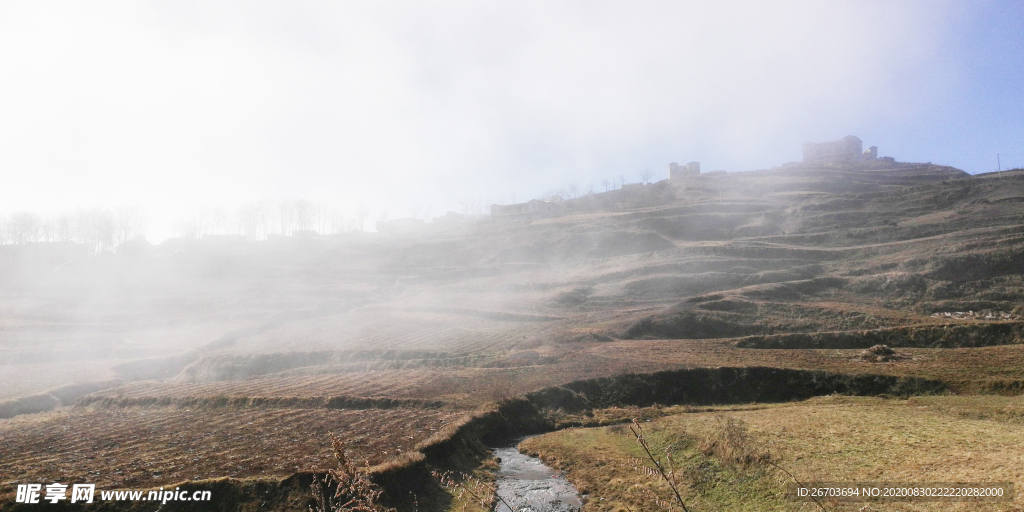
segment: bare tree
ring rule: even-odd
[[[124,206],[117,209],[114,215],[114,243],[118,244],[144,237],[145,230],[148,225],[148,220],[143,210],[136,206]],[[197,225],[203,221],[197,220]]]
[[[211,208],[210,213],[210,230],[211,234],[220,235],[227,235],[228,217],[228,212],[221,206]]]
[[[212,214],[213,208],[208,205],[201,205],[196,215],[195,220],[197,237],[200,238],[205,235],[212,233]]]
[[[238,211],[238,229],[240,234],[250,241],[265,240],[270,230],[269,205],[265,202],[251,202],[242,205]]]
[[[246,203],[239,207],[237,215],[239,233],[249,241],[256,241],[257,226],[256,213],[256,207],[255,203]]]
[[[42,218],[37,214],[30,212],[19,212],[11,215],[10,219],[7,223],[8,236],[13,244],[24,244],[37,241],[40,235],[42,226]]]
[[[41,216],[41,220],[39,238],[40,241],[49,242],[53,242],[57,241],[57,227],[56,218],[52,215],[46,215]]]
[[[315,206],[317,223],[316,224],[317,232],[321,234],[327,234],[332,228],[332,221],[334,214],[334,210],[327,203],[321,202]]]
[[[654,173],[650,168],[645,169],[639,173],[641,181],[641,183],[646,184],[650,183],[652,178],[654,177]]]
[[[365,205],[361,204],[354,210],[354,216],[356,224],[358,231],[364,231],[365,222],[369,214],[369,211]]]
[[[294,228],[294,205],[289,201],[281,201],[278,206],[278,213],[279,233],[283,236],[288,236]]]
[[[55,218],[56,234],[56,240],[60,242],[71,242],[74,238],[74,232],[75,228],[74,224],[74,220],[70,214],[66,213],[63,213]]]
[[[610,189],[613,185],[613,183],[606,179],[602,181],[602,182],[605,192],[609,191]]]
[[[355,228],[351,225],[353,220],[345,216],[340,212],[336,210],[331,210],[330,222],[331,234],[337,234]]]
[[[199,236],[196,221],[194,217],[192,218],[186,218],[180,219],[174,224],[173,231],[175,237],[182,238],[198,238]]]
[[[314,209],[313,205],[309,200],[303,199],[293,203],[292,211],[294,215],[294,228],[303,231],[311,231],[313,223]]]
[[[574,199],[580,196],[580,188],[576,182],[570,182],[565,188],[565,199]]]
[[[259,231],[258,232],[259,239],[267,239],[272,231],[274,220],[273,216],[274,206],[272,201],[264,199],[256,203],[257,213],[256,218]]]
[[[95,208],[87,210],[78,210],[76,224],[78,233],[77,238],[88,247],[93,254],[97,254],[108,251],[112,248],[116,229],[113,213],[108,210]]]

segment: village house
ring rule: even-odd
[[[700,163],[695,161],[683,165],[673,162],[669,164],[669,179],[674,180],[692,177],[700,176]]]

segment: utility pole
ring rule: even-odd
[[[997,162],[999,175],[1001,176],[1001,165],[1000,154],[997,153]]]

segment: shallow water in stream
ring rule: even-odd
[[[572,512],[581,510],[582,504],[577,490],[556,470],[544,464],[540,459],[522,454],[514,447],[496,449],[494,453],[500,460],[497,484],[497,493],[504,501],[499,500],[495,512]]]

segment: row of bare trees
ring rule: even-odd
[[[300,232],[314,232],[318,234],[334,234],[363,230],[370,212],[365,206],[359,206],[348,214],[325,203],[302,200],[275,202],[267,200],[254,201],[243,204],[233,213],[222,207],[202,207],[194,214],[175,223],[173,232],[174,236],[184,238],[199,238],[210,235],[240,235],[251,241],[263,240],[272,235],[290,236]]]
[[[173,227],[173,236],[183,238],[198,238],[211,235],[239,235],[250,241],[265,240],[271,235],[291,236],[297,232],[314,232],[320,234],[336,234],[353,231],[363,231],[370,214],[369,209],[362,205],[347,213],[325,203],[302,200],[276,202],[268,200],[247,202],[233,212],[221,206],[203,206],[193,214],[177,221]],[[100,208],[84,209],[52,215],[24,211],[0,218],[0,245],[23,244],[38,242],[73,242],[86,244],[94,254],[107,251],[124,242],[144,238],[150,222],[144,211],[136,206],[125,206],[113,210]],[[545,194],[545,199],[574,199],[597,193],[595,184],[585,188],[574,182]],[[463,215],[486,214],[485,202],[479,199],[461,199],[460,203]],[[620,188],[625,184],[625,176],[621,175],[616,179],[602,181],[604,191]],[[414,212],[414,217],[428,221],[431,211],[430,207],[423,207]],[[654,174],[646,170],[641,173],[641,183],[648,183]],[[387,214],[382,212],[379,220],[387,220]]]
[[[5,217],[0,217],[0,244],[5,245],[26,244],[40,242],[70,242],[86,244],[93,253],[104,252],[121,243],[143,237],[148,224],[148,219],[143,209],[133,206],[126,206],[114,209],[93,208],[55,214],[41,214],[27,211],[17,212]]]
[[[191,215],[176,221],[171,235],[182,238],[198,238],[211,235],[240,235],[251,241],[263,240],[274,234],[288,236],[301,232],[315,232],[319,234],[333,234],[363,230],[370,213],[368,208],[360,206],[347,214],[327,204],[303,200],[274,202],[267,200],[248,202],[234,211],[218,206],[203,206]],[[115,209],[93,208],[55,214],[42,214],[26,211],[14,213],[6,217],[0,216],[0,245],[21,245],[40,242],[65,242],[85,244],[94,254],[109,251],[118,245],[131,240],[144,239],[150,220],[140,207],[127,206]]]

